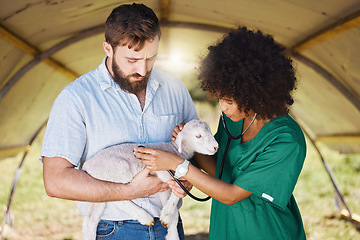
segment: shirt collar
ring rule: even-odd
[[[99,83],[100,86],[102,90],[105,90],[111,87],[115,87],[116,83],[115,83],[106,66],[106,62],[107,56],[105,56],[102,62],[98,68],[98,70],[100,73],[100,79],[98,79]]]

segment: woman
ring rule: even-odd
[[[274,42],[272,36],[251,31],[243,26],[229,33],[219,44],[208,47],[209,52],[201,64],[199,78],[202,89],[219,100],[221,110],[224,115],[220,120],[215,137],[219,144],[219,150],[216,157],[197,154],[193,157],[197,163],[207,174],[190,164],[186,167],[186,161],[170,153],[153,149],[137,149],[135,154],[143,160],[149,170],[185,170],[184,178],[200,190],[213,198],[210,222],[209,239],[292,239],[306,239],[300,213],[292,193],[302,168],[306,153],[306,144],[300,126],[288,115],[289,107],[294,103],[290,93],[295,89],[296,80],[291,60],[284,55],[284,48]],[[183,125],[175,127],[174,138]],[[230,139],[226,131],[233,136],[239,136],[239,139]],[[220,180],[221,166],[225,155],[224,164]]]

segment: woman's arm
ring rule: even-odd
[[[252,195],[252,193],[245,190],[233,184],[229,184],[223,181],[208,175],[203,172],[194,166],[190,164],[188,173],[184,177],[197,188],[201,191],[215,199],[223,203],[228,205],[232,205]]]
[[[231,205],[244,199],[252,195],[252,193],[245,190],[233,184],[229,184],[225,182],[215,178],[205,173],[193,165],[189,164],[189,170],[184,177],[188,181],[201,191],[215,199],[227,205]],[[135,148],[135,155],[143,160],[143,164],[147,165],[147,169],[154,171],[167,170],[171,170],[175,171],[178,165],[184,162],[182,158],[169,152],[156,149],[146,148]]]

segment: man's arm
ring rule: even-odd
[[[77,169],[70,162],[63,158],[59,157],[43,157],[43,175],[45,190],[49,196],[59,198],[71,200],[94,202],[100,202],[124,200],[129,200],[137,198],[146,197],[156,193],[160,191],[164,191],[168,189],[168,185],[155,176],[149,175],[150,171],[145,169],[137,175],[134,178],[130,183],[125,184],[102,181],[94,178],[85,172]]]

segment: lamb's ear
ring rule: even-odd
[[[178,152],[181,153],[182,151],[183,137],[184,134],[179,134],[176,139],[176,141],[178,145]]]

